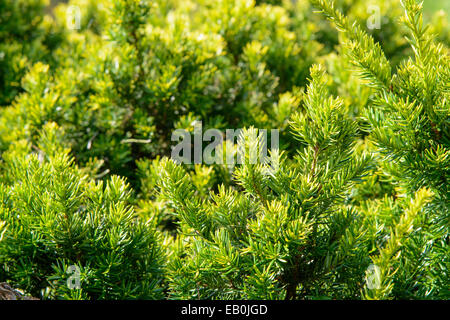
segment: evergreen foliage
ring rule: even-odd
[[[0,78],[0,106],[6,105],[12,102],[15,96],[24,90],[21,86],[21,79],[25,74],[30,66],[37,61],[44,61],[48,63],[53,63],[51,53],[59,44],[62,40],[57,28],[50,22],[49,18],[44,16],[44,11],[47,1],[43,0],[19,0],[15,1],[7,0],[0,0],[0,67],[1,71]]]
[[[154,0],[72,0],[53,9],[52,16],[45,14],[46,0],[0,0],[0,280],[43,299],[449,299],[449,266],[450,76],[450,29],[444,12],[424,18],[421,3],[414,0],[374,0],[381,14],[380,29],[368,29],[368,4],[361,0],[258,1],[250,0]],[[234,166],[228,160],[215,164],[179,164],[170,159],[172,132],[182,128],[193,134],[198,122],[206,129],[244,128],[236,141],[225,141],[216,152],[232,151],[244,161]],[[281,144],[267,155],[268,164],[252,162],[264,145],[262,129],[279,129]],[[81,11],[79,30],[68,27],[74,5]],[[74,268],[80,271],[80,288],[70,288]]]
[[[0,220],[6,222],[6,228],[2,232],[0,259],[0,276],[16,284],[33,295],[47,298],[62,299],[162,298],[160,285],[163,254],[161,237],[155,228],[154,221],[137,219],[129,203],[131,193],[127,184],[122,178],[114,176],[105,183],[91,180],[78,168],[74,166],[73,161],[57,142],[58,129],[54,123],[48,123],[42,132],[39,154],[32,154],[30,145],[24,141],[18,142],[10,151],[3,153],[0,213]],[[82,288],[73,290],[63,283],[69,281],[68,266],[77,266],[80,271],[80,280],[83,284]]]

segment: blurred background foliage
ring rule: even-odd
[[[330,70],[330,89],[344,99],[350,112],[355,116],[370,99],[370,90],[359,85],[359,81],[352,77],[338,41],[338,34],[316,14],[307,1],[189,1],[156,1],[133,8],[121,8],[117,1],[50,1],[38,0],[14,2],[3,0],[4,12],[12,12],[11,16],[2,18],[1,54],[0,105],[6,106],[0,148],[4,150],[9,142],[21,137],[32,141],[35,133],[51,117],[64,129],[65,139],[80,165],[94,164],[103,172],[125,175],[135,187],[139,186],[135,160],[168,155],[172,129],[187,128],[195,120],[202,120],[205,128],[243,127],[251,125],[280,129],[282,145],[291,151],[293,141],[286,133],[287,120],[292,110],[301,106],[302,94],[311,65],[316,62],[325,62]],[[377,0],[382,17],[380,29],[368,30],[380,44],[394,67],[410,52],[404,37],[405,33],[396,22],[402,11],[399,1]],[[367,11],[367,0],[338,0],[337,7],[364,26],[371,13]],[[434,1],[428,19],[434,21],[433,28],[444,43],[449,44],[448,14],[433,11],[438,7]],[[81,9],[81,30],[67,30],[68,8],[74,5]],[[45,8],[51,8],[52,16],[45,15]],[[32,67],[37,61],[45,64]],[[36,82],[43,86],[27,85]]]

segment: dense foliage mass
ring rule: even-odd
[[[412,0],[377,0],[370,4],[363,0],[256,1],[252,0],[71,0],[48,11],[48,0],[0,0],[0,280],[43,299],[450,299],[449,291],[450,59],[450,29],[445,11],[423,17],[422,4]],[[181,128],[194,135],[196,125],[201,122],[203,129],[245,128],[237,140],[224,142],[216,152],[231,150],[242,157],[243,164],[179,164],[171,159],[172,133]],[[275,167],[252,161],[244,151],[263,149],[262,129],[279,129],[280,146],[268,155]],[[377,17],[374,12],[380,13],[378,27],[368,27]],[[79,286],[72,287],[75,269]]]

